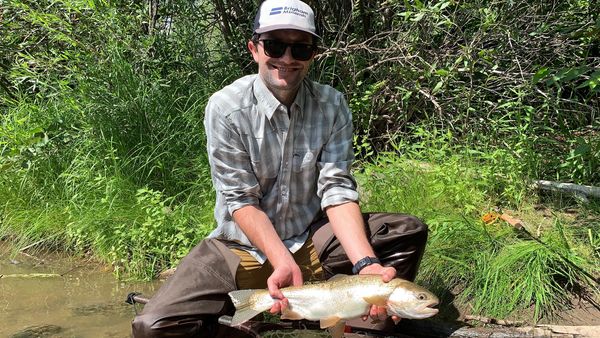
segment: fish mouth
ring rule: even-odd
[[[405,309],[401,307],[395,307],[392,303],[388,303],[388,313],[396,315],[403,318],[418,319],[423,319],[431,317],[437,314],[439,311],[438,309],[433,307],[438,305],[438,300],[431,300],[429,301],[424,301],[413,305]]]
[[[435,308],[439,303],[438,301],[434,300],[431,301],[426,303],[423,303],[419,308],[419,313],[420,311],[423,315],[432,316],[438,313],[440,309]]]

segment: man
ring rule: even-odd
[[[313,10],[300,0],[266,0],[261,6],[256,16],[253,35],[247,46],[258,66],[258,74],[243,77],[213,95],[208,102],[205,113],[205,126],[212,179],[217,194],[215,210],[217,228],[185,257],[174,274],[133,321],[133,332],[135,337],[214,336],[234,337],[234,333],[214,323],[219,315],[234,313],[226,292],[236,289],[266,288],[277,301],[271,309],[272,314],[280,311],[288,305],[281,288],[342,273],[378,274],[386,282],[397,276],[413,280],[427,239],[427,226],[412,216],[395,214],[361,214],[355,182],[350,173],[350,166],[353,159],[351,114],[342,94],[333,88],[310,81],[306,76],[317,49],[318,36],[315,29]],[[385,308],[373,306],[369,315],[374,319],[387,319]]]

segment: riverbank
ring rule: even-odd
[[[161,279],[150,282],[127,283],[117,280],[109,267],[93,260],[57,252],[22,252],[15,255],[9,248],[9,243],[0,241],[0,274],[11,278],[0,278],[0,317],[7,320],[0,328],[0,337],[130,337],[130,322],[134,315],[133,307],[124,303],[125,296],[132,291],[138,291],[151,296],[170,274],[163,274]],[[462,306],[449,300],[458,297],[461,291],[457,289],[443,296],[440,314],[431,320],[403,323],[405,332],[427,332],[448,337],[486,337],[490,334],[521,334],[524,338],[545,334],[549,337],[594,337],[593,332],[600,327],[600,309],[589,300],[573,297],[568,308],[555,314],[552,318],[541,318],[537,324],[528,323],[528,319],[533,317],[534,307],[508,318],[493,318],[473,315],[470,306]]]
[[[130,323],[135,313],[131,306],[124,303],[127,294],[132,291],[139,291],[152,295],[160,282],[145,282],[127,283],[117,280],[111,270],[104,265],[89,259],[78,258],[55,252],[39,252],[11,254],[7,243],[0,240],[0,274],[11,278],[0,278],[0,316],[2,324],[0,328],[0,337],[73,337],[84,338],[115,337],[130,337]]]

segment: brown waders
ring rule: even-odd
[[[225,314],[232,315],[235,310],[227,293],[238,288],[235,281],[245,280],[236,274],[245,274],[241,264],[242,260],[235,250],[230,249],[225,242],[215,239],[205,239],[195,247],[190,252],[180,263],[174,275],[170,277],[132,322],[133,337],[208,337],[248,337],[245,333],[215,323],[218,317]],[[411,215],[383,213],[364,214],[367,235],[377,256],[385,266],[392,266],[396,268],[398,277],[410,280],[414,280],[427,240],[427,225]],[[351,274],[352,266],[339,242],[335,237],[328,222],[326,219],[311,225],[312,241],[308,241],[307,245],[314,245],[314,249],[300,250],[297,254],[311,257],[310,252],[316,253],[325,279],[337,274]],[[300,264],[306,281],[314,277],[309,270],[319,265],[308,262]],[[359,318],[350,322],[351,325],[372,328],[379,328],[368,321],[364,322]],[[267,261],[267,270],[261,273],[260,285],[266,288],[266,278],[270,273]],[[240,283],[242,289],[245,283]]]

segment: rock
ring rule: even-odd
[[[162,280],[167,279],[173,275],[175,273],[176,269],[177,268],[172,268],[165,270],[158,274],[158,278]]]
[[[55,325],[39,325],[35,326],[31,326],[24,329],[12,335],[11,338],[35,338],[50,337],[63,331],[62,327]]]

